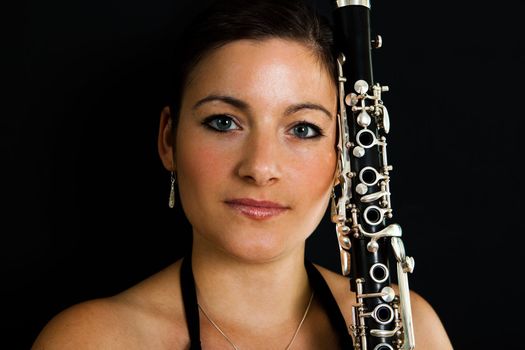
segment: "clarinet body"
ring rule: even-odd
[[[388,222],[392,219],[391,195],[389,181],[392,168],[387,159],[386,138],[390,128],[389,114],[381,98],[382,93],[388,91],[388,87],[374,83],[372,65],[372,47],[380,48],[382,39],[378,36],[372,41],[370,31],[370,0],[336,0],[334,11],[335,39],[338,56],[338,136],[338,171],[339,185],[334,190],[332,202],[332,220],[336,225],[343,275],[350,275],[350,289],[356,293],[356,300],[352,310],[352,324],[349,331],[353,339],[354,349],[365,350],[394,350],[415,348],[407,273],[412,272],[415,260],[406,256],[401,238],[402,233],[400,225]],[[399,292],[392,289],[390,259],[396,263]]]

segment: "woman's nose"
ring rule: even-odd
[[[246,143],[241,151],[242,155],[237,171],[239,176],[246,181],[261,186],[271,185],[279,180],[282,175],[282,169],[281,167],[283,155],[280,149],[279,141],[266,134],[254,134],[249,137]]]

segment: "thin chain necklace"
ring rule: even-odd
[[[289,350],[294,342],[299,331],[307,315],[311,305],[314,295],[314,294],[313,290],[309,300],[309,301],[301,320],[298,326],[295,331],[291,340],[287,346],[285,350]],[[232,346],[234,350],[239,350],[239,349],[233,342],[210,317],[201,305],[198,303],[199,308],[208,320],[217,330]]]

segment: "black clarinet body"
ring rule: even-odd
[[[377,84],[373,79],[372,49],[381,47],[381,37],[371,38],[370,23],[370,0],[339,0],[335,2],[334,15],[335,42],[337,51],[339,107],[338,114],[339,126],[338,155],[339,187],[335,189],[332,204],[332,220],[336,225],[343,275],[350,275],[350,288],[357,296],[352,311],[353,325],[349,328],[354,341],[354,349],[375,350],[414,349],[415,345],[413,331],[407,274],[413,270],[415,260],[405,255],[400,226],[389,222],[393,218],[389,180],[392,167],[387,160],[386,137],[390,128],[390,118],[381,98],[383,92],[388,91],[388,87]],[[396,261],[399,288],[397,292],[393,287],[390,263],[391,259]]]

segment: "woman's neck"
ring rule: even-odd
[[[251,329],[255,327],[262,329],[268,329],[292,322],[301,317],[310,297],[311,292],[304,264],[304,244],[293,251],[270,261],[260,262],[255,263],[242,260],[215,248],[210,246],[209,242],[196,236],[194,240],[192,255],[192,268],[196,284],[198,300],[201,305],[213,317],[225,327],[242,325]]]

